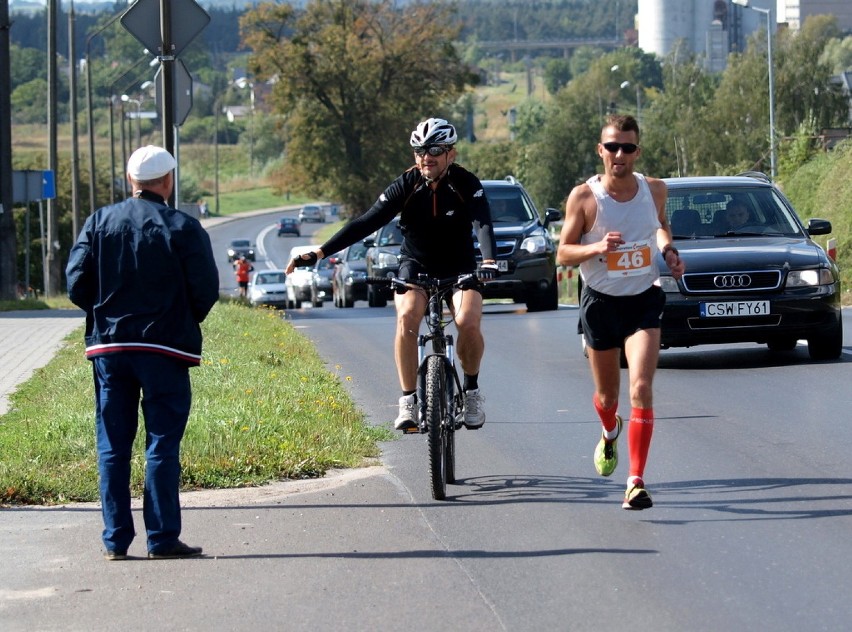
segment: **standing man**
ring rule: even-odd
[[[312,266],[318,259],[333,254],[366,237],[399,215],[403,241],[400,252],[399,279],[415,280],[421,272],[442,279],[473,272],[477,269],[473,232],[478,236],[482,258],[477,275],[482,282],[492,279],[497,275],[496,250],[489,206],[479,179],[472,173],[455,164],[457,135],[455,128],[444,119],[430,118],[419,124],[409,137],[416,164],[392,182],[368,211],[349,223],[317,250],[292,259],[286,271],[289,275],[296,266]],[[457,352],[464,375],[464,425],[470,429],[479,429],[486,421],[477,379],[485,344],[481,333],[482,297],[478,289],[458,290],[453,296],[454,318],[458,333]],[[427,303],[425,291],[413,287],[408,292],[395,294],[397,325],[394,348],[399,380],[402,391],[395,428],[403,430],[417,427],[416,387],[418,364],[417,338]]]
[[[644,485],[643,477],[654,425],[652,385],[659,355],[661,318],[666,297],[659,286],[659,275],[656,260],[660,253],[675,278],[681,278],[685,268],[672,239],[665,211],[667,189],[663,181],[634,172],[634,163],[641,154],[638,125],[634,117],[615,115],[606,120],[597,149],[604,166],[604,174],[593,176],[570,192],[566,205],[566,214],[557,255],[558,263],[565,266],[579,266],[583,287],[580,303],[580,317],[588,348],[588,355],[595,388],[593,403],[603,427],[602,435],[594,454],[595,468],[601,476],[611,476],[618,463],[616,444],[622,429],[622,419],[617,413],[620,384],[620,354],[623,346],[629,368],[629,388],[631,408],[628,427],[629,470],[623,508],[639,510],[652,507],[652,500]]]
[[[95,392],[96,434],[104,531],[102,535],[106,560],[124,560],[135,533],[131,511],[130,482],[132,445],[137,431],[140,394],[146,434],[146,463],[143,505],[149,559],[181,558],[201,555],[203,549],[180,542],[181,518],[179,499],[180,447],[191,406],[189,367],[200,364],[202,340],[200,325],[218,298],[218,275],[209,237],[197,220],[165,203],[173,191],[175,160],[165,149],[149,145],[133,152],[127,164],[127,178],[133,193],[131,199],[100,209],[90,216],[70,253],[67,272],[69,298],[86,312],[86,357],[92,361]]]

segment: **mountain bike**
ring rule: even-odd
[[[398,278],[367,278],[368,284],[386,285],[398,292],[408,291],[414,286],[424,289],[428,300],[425,317],[427,332],[418,336],[418,370],[417,397],[419,412],[418,426],[404,431],[410,434],[427,434],[432,497],[436,500],[444,500],[446,496],[446,486],[455,482],[455,431],[463,426],[464,404],[462,385],[455,365],[454,338],[445,330],[454,318],[444,316],[444,305],[448,307],[452,315],[452,294],[457,289],[471,289],[479,284],[475,272],[451,278],[437,279],[422,274],[415,280],[404,281]]]

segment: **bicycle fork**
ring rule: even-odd
[[[454,341],[452,335],[445,335],[421,334],[418,338],[418,371],[417,392],[418,414],[418,428],[410,431],[423,433],[428,432],[426,406],[426,360],[431,355],[438,355],[443,357],[445,365],[446,389],[446,399],[448,407],[448,416],[441,422],[450,424],[453,430],[458,428],[461,422],[462,408],[458,401],[461,391],[461,387],[455,367]],[[427,345],[432,342],[432,353],[427,352]]]

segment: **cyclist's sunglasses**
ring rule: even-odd
[[[451,147],[444,145],[429,145],[427,146],[415,147],[414,150],[415,155],[422,156],[428,153],[431,156],[435,157],[440,156],[450,151]]]
[[[607,151],[611,153],[616,153],[620,150],[626,154],[630,154],[634,153],[638,149],[638,145],[630,143],[607,142],[602,144]]]

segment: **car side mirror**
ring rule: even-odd
[[[806,229],[809,235],[823,235],[831,233],[832,229],[831,221],[815,218],[810,218]]]
[[[544,227],[546,227],[552,222],[560,221],[562,218],[562,212],[555,208],[547,208],[545,211]]]
[[[367,238],[363,240],[363,243],[365,247],[370,248],[374,246],[375,244],[375,239],[373,238]]]

